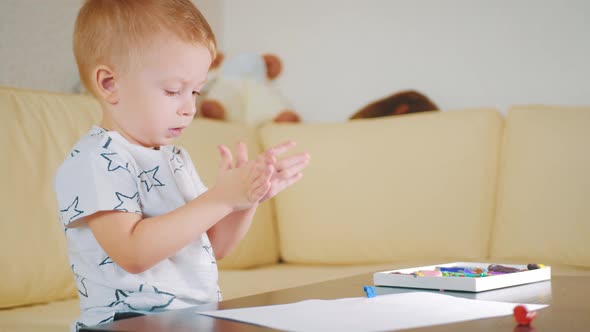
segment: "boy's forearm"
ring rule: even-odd
[[[132,261],[138,264],[131,268],[137,273],[145,271],[164,259],[170,257],[196,239],[200,235],[232,212],[232,207],[222,202],[215,191],[209,190],[181,207],[163,215],[144,219],[137,223],[131,233],[129,245],[131,250],[134,254]]]
[[[216,259],[220,259],[224,257],[232,251],[244,237],[250,227],[252,220],[257,208],[257,205],[249,209],[233,212],[226,216],[207,231]]]

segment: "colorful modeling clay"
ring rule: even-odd
[[[510,273],[521,272],[524,271],[517,268],[506,266],[501,265],[497,264],[492,264],[488,266],[488,271],[493,272]]]
[[[546,266],[542,264],[537,264],[531,263],[527,265],[527,269],[530,270],[534,270],[538,269],[543,268]]]
[[[464,277],[475,278],[492,276],[538,269],[546,267],[542,264],[534,264],[532,263],[527,265],[527,269],[520,269],[508,266],[497,264],[490,264],[488,268],[452,266],[453,267],[443,267],[439,266],[432,270],[418,270],[411,273],[404,273],[396,271],[390,273],[393,274],[407,275],[415,277]]]
[[[440,271],[432,270],[423,270],[418,272],[421,272],[423,276],[435,277],[439,277],[443,275],[442,274]]]

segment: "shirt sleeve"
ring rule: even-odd
[[[135,172],[131,168],[128,162],[119,153],[104,150],[100,152],[79,153],[67,160],[57,172],[55,180],[55,189],[57,197],[61,223],[66,227],[71,223],[100,211],[121,211],[141,214],[141,204]]]

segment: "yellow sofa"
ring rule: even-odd
[[[218,163],[217,144],[244,141],[249,145],[253,156],[263,149],[289,138],[299,141],[298,150],[309,151],[313,158],[302,181],[261,206],[245,239],[231,255],[219,262],[221,286],[225,300],[243,296],[371,271],[460,260],[513,263],[539,262],[552,265],[554,275],[590,275],[590,152],[590,108],[521,106],[512,108],[505,119],[495,109],[477,109],[420,114],[329,124],[267,125],[260,130],[242,125],[196,119],[178,143],[187,148],[206,184],[212,184]],[[97,102],[86,96],[0,88],[0,144],[3,156],[0,166],[1,199],[0,244],[0,331],[65,331],[79,313],[76,287],[67,262],[65,239],[58,221],[57,206],[52,188],[54,172],[74,144],[100,117]]]

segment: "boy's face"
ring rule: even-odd
[[[195,98],[205,83],[211,60],[211,56],[207,47],[197,44],[190,44],[170,35],[166,35],[167,38],[158,38],[149,51],[143,54],[130,65],[129,70],[117,78],[118,101],[110,113],[112,120],[120,133],[130,142],[148,147],[157,147],[171,143],[173,139],[179,136],[184,128],[190,124],[196,111],[195,106]]]

